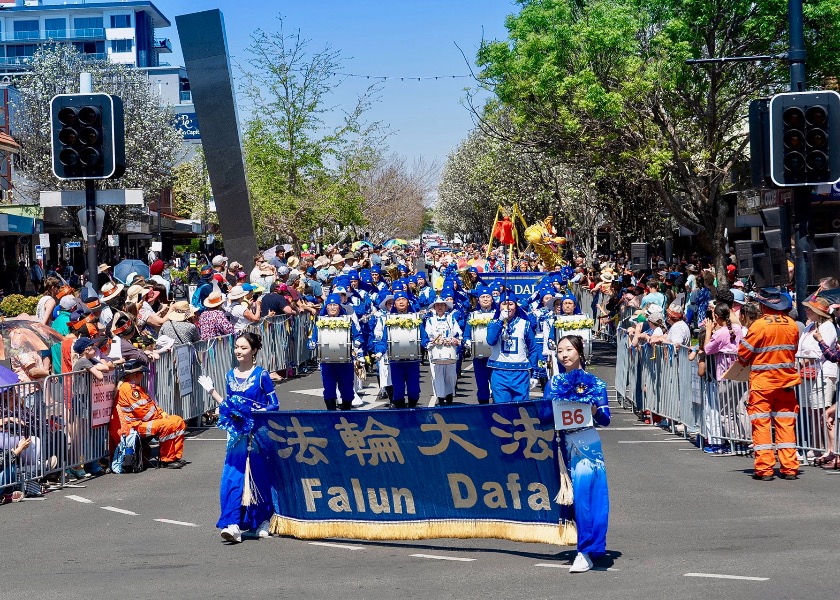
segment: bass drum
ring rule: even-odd
[[[480,326],[474,326],[472,329],[471,349],[473,358],[489,358],[491,354],[491,350],[490,346],[487,342],[487,325],[482,325]]]
[[[429,361],[433,364],[453,364],[457,363],[457,351],[455,346],[449,346],[435,345],[433,346],[429,346]]]
[[[390,361],[417,361],[421,360],[420,333],[419,327],[408,329],[402,327],[388,326],[388,356]]]
[[[342,328],[333,329],[325,328],[319,328],[318,335],[318,340],[320,359],[321,363],[349,363],[352,359],[351,329],[349,328]]]

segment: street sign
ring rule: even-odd
[[[96,205],[144,205],[143,189],[108,189],[96,191]],[[41,191],[40,196],[40,207],[54,207],[85,206],[85,190],[65,190],[63,191]]]
[[[45,248],[50,247],[50,243],[49,234],[39,234],[39,240],[40,244],[39,245]]]
[[[65,248],[69,249],[74,248],[81,248],[83,242],[79,241],[73,241],[65,243]]]
[[[104,224],[105,212],[102,208],[96,207],[95,210],[96,234],[96,238],[98,241],[101,237]],[[83,208],[76,213],[77,214],[84,239],[87,241],[87,208]]]
[[[107,236],[108,246],[111,247],[119,247],[119,235],[109,235]]]

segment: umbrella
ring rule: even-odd
[[[126,259],[117,264],[114,268],[114,277],[122,283],[127,284],[126,278],[132,273],[134,273],[148,279],[150,276],[149,266],[139,260],[133,259]]]
[[[407,241],[403,239],[396,238],[386,241],[383,245],[383,247],[388,248],[392,248],[396,246],[404,246],[409,245]]]
[[[373,246],[374,245],[369,242],[364,240],[354,242],[351,246],[351,250],[355,252],[356,251],[363,247],[368,247],[372,248]]]
[[[0,366],[0,389],[13,385],[19,382],[19,378],[17,374],[13,371],[1,365]]]
[[[275,258],[277,249],[279,247],[276,245],[262,252],[263,258],[267,261],[269,261]]]
[[[56,343],[60,343],[64,338],[53,329],[34,320],[18,318],[19,319],[5,319],[0,322],[0,360],[9,360],[14,356],[28,352],[48,350]]]

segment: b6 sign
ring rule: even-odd
[[[557,401],[553,401],[553,410],[555,425],[555,430],[562,430],[575,429],[593,426],[592,405],[585,403]]]

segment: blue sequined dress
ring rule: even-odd
[[[254,529],[273,515],[273,509],[268,485],[255,479],[261,497],[259,502],[246,507],[242,503],[245,481],[245,473],[249,444],[253,445],[250,452],[251,472],[255,474],[268,472],[262,462],[268,458],[269,453],[256,446],[256,439],[250,434],[253,422],[250,418],[250,411],[278,410],[279,405],[269,373],[257,365],[246,379],[235,378],[234,370],[229,371],[226,377],[227,398],[220,409],[219,426],[228,432],[227,450],[220,485],[220,516],[216,527],[223,528],[236,523],[243,529]],[[228,418],[232,414],[237,418]]]
[[[574,497],[574,513],[578,539],[577,550],[597,557],[606,553],[606,539],[609,517],[609,500],[606,469],[600,438],[594,427],[562,431],[564,458],[571,478]],[[597,408],[592,420],[599,425],[608,426],[610,421],[606,383],[581,369],[554,376],[545,390],[544,399],[550,400],[561,399],[567,401],[591,403]]]

